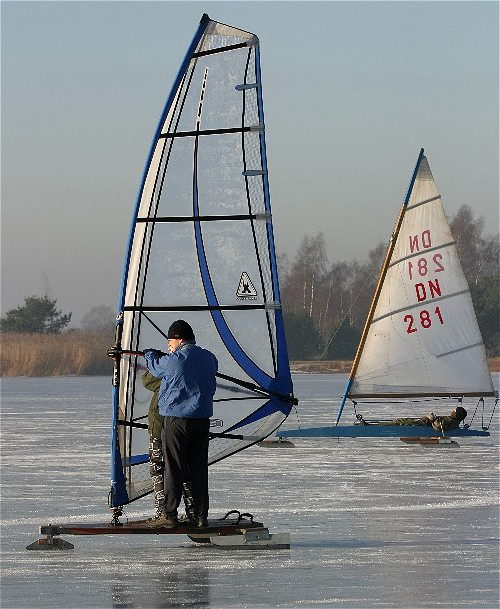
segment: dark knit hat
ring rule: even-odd
[[[175,320],[169,328],[167,336],[168,339],[177,339],[194,340],[195,336],[193,331],[191,327],[186,321],[182,320]]]
[[[456,418],[460,421],[464,420],[466,418],[467,414],[467,413],[466,409],[460,406],[458,406],[455,410],[456,414]]]

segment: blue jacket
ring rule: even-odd
[[[151,374],[161,379],[158,403],[159,413],[163,416],[169,416],[183,418],[208,418],[213,415],[213,397],[216,387],[216,374],[218,367],[217,359],[211,352],[198,346],[193,342],[183,343],[174,353],[166,354],[154,349],[148,349],[144,350],[147,367]]]

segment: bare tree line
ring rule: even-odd
[[[387,244],[380,242],[368,255],[368,259],[363,262],[357,260],[330,263],[326,251],[325,236],[321,232],[313,236],[305,235],[292,262],[285,254],[278,257],[278,263],[288,348],[291,359],[346,359],[354,356],[359,339],[373,295],[387,248]],[[496,355],[499,351],[498,321],[499,317],[498,291],[499,263],[499,245],[498,234],[484,236],[484,219],[474,217],[470,207],[464,204],[449,221],[457,246],[462,265],[471,290],[478,320],[489,355]]]

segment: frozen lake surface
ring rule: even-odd
[[[460,448],[428,448],[405,445],[397,439],[297,439],[295,449],[252,448],[210,467],[211,517],[221,516],[231,509],[250,512],[273,532],[290,532],[292,549],[247,552],[198,546],[183,536],[64,536],[76,549],[64,552],[27,551],[25,546],[38,538],[39,524],[108,521],[110,380],[104,377],[35,378],[2,379],[2,558],[1,608],[64,609],[229,608],[452,609],[497,608],[499,603],[498,416],[493,420],[491,438],[460,439]],[[330,424],[334,419],[347,375],[303,375],[294,375],[295,394],[300,398],[299,419],[294,411],[284,427]],[[125,508],[125,515],[132,519],[153,514],[151,495]]]

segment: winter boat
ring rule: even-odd
[[[259,43],[256,35],[215,21],[204,15],[186,54],[165,105],[149,153],[132,220],[119,299],[115,338],[112,400],[111,485],[109,500],[117,527],[123,507],[152,492],[149,470],[147,417],[151,394],[140,382],[146,365],[140,353],[147,347],[166,351],[166,333],[173,320],[184,318],[195,331],[197,343],[210,349],[218,359],[219,369],[211,431],[209,458],[211,465],[264,440],[282,424],[295,404],[283,325],[271,215],[265,139]],[[236,521],[209,523],[214,537],[234,530],[258,528],[254,545],[263,545],[262,526],[239,516]],[[154,529],[155,533],[173,533],[177,530]],[[247,534],[243,546],[253,545]],[[72,528],[61,525],[56,531]],[[96,532],[107,528],[99,525]]]
[[[432,410],[439,413],[452,407],[444,404],[444,400],[452,400],[461,406],[471,398],[480,398],[475,408],[468,405],[469,413],[484,410],[486,397],[497,396],[494,391],[483,342],[477,322],[468,285],[461,267],[457,251],[429,165],[422,149],[394,229],[370,309],[334,426],[278,431],[278,437],[344,436],[349,437],[414,437],[443,436],[438,426],[412,424]],[[472,429],[469,422],[459,428],[446,430],[446,436],[488,436],[487,427],[483,424],[481,429]],[[348,399],[354,405],[355,425],[338,425]],[[393,424],[396,417],[404,426]]]

